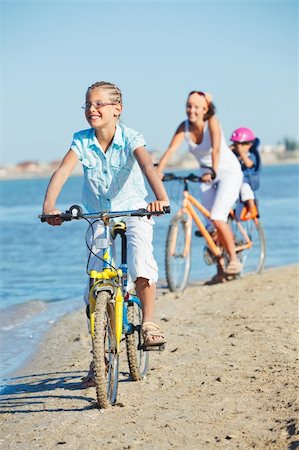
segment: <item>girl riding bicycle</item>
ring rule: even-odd
[[[221,260],[219,260],[218,269],[219,282],[223,280],[226,274],[236,275],[242,271],[242,265],[236,254],[233,236],[227,222],[230,209],[231,209],[238,197],[242,183],[243,175],[237,158],[230,150],[226,142],[220,125],[215,113],[215,106],[212,102],[212,95],[201,91],[191,91],[188,96],[186,106],[187,119],[179,125],[167,149],[160,160],[158,167],[161,176],[169,160],[186,139],[189,150],[195,157],[201,166],[200,173],[203,181],[200,185],[202,203],[211,213],[212,222],[216,229],[218,238],[229,255],[229,263],[225,270]],[[211,166],[217,176],[213,177],[211,172],[205,168]]]
[[[152,163],[151,157],[146,150],[143,136],[139,133],[118,122],[122,109],[122,95],[120,89],[112,83],[102,81],[95,83],[88,88],[86,94],[86,101],[83,106],[89,129],[75,133],[70,149],[53,175],[48,186],[43,207],[43,214],[59,214],[55,204],[61,189],[80,159],[83,166],[84,176],[82,203],[89,212],[134,209],[147,207],[150,212],[163,211],[163,207],[169,205],[169,200],[163,185]],[[145,346],[160,345],[165,342],[164,334],[153,321],[156,284],[158,276],[157,265],[154,259],[152,245],[153,219],[133,217],[127,220],[128,264],[129,271],[142,304],[143,314],[142,332]],[[96,254],[100,251],[97,247],[97,240],[103,232],[103,226],[101,222],[96,222],[92,245],[92,251]],[[148,204],[145,200],[148,194],[146,190],[143,175],[146,177],[157,199]],[[101,270],[101,261],[93,254],[88,266]],[[61,220],[58,216],[47,220],[52,226],[61,225]],[[85,300],[88,305],[89,285],[86,290]]]

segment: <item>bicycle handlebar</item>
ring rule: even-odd
[[[162,181],[166,181],[179,180],[186,182],[186,181],[197,182],[203,182],[202,177],[199,176],[192,173],[186,176],[179,176],[173,173],[165,173],[163,177]],[[213,181],[216,177],[216,173],[212,167],[210,167],[202,165],[201,167],[207,169],[211,171],[211,177]]]
[[[147,209],[143,208],[137,210],[115,211],[101,211],[93,213],[83,213],[81,206],[73,205],[70,209],[60,214],[52,215],[48,215],[42,214],[38,216],[42,222],[46,222],[48,218],[49,219],[56,218],[61,218],[62,222],[74,220],[85,219],[108,219],[120,217],[132,217],[157,216],[163,214],[167,214],[171,212],[170,206],[163,207],[163,212],[149,212]]]
[[[179,176],[173,173],[165,173],[162,180],[163,182],[176,180],[185,181],[200,182],[202,178],[192,173],[186,176]]]

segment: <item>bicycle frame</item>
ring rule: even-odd
[[[243,227],[241,223],[241,221],[237,220],[236,217],[235,213],[232,209],[230,212],[230,216],[234,219],[237,225],[237,226],[245,240],[245,244],[235,246],[235,251],[238,252],[250,249],[253,245],[253,244],[245,229]],[[255,217],[252,217],[251,220],[254,220],[255,223],[258,223],[258,219],[256,215]]]
[[[137,296],[130,294],[127,290],[127,275],[128,271],[126,258],[125,243],[124,245],[125,235],[124,226],[120,234],[122,241],[122,247],[121,264],[119,268],[111,269],[116,265],[112,254],[110,242],[111,242],[111,233],[109,223],[109,219],[104,219],[104,237],[99,241],[102,246],[103,270],[99,272],[95,270],[89,271],[90,281],[89,304],[90,326],[92,338],[94,335],[94,314],[96,302],[96,295],[99,290],[109,291],[111,294],[111,301],[115,303],[114,314],[117,350],[119,354],[122,334],[129,334],[134,332],[133,324],[129,323],[127,317],[127,310],[128,302],[135,303],[141,308],[141,304],[140,300]],[[115,225],[125,225],[121,223]]]
[[[197,227],[204,238],[208,246],[216,258],[217,257],[221,257],[222,251],[217,245],[214,241],[201,219],[196,212],[195,208],[207,218],[210,218],[210,213],[195,197],[190,194],[188,190],[188,187],[185,183],[183,194],[184,196],[182,208],[180,208],[177,214],[182,216],[187,213],[188,218],[186,238],[185,247],[183,253],[185,257],[188,253],[191,245],[191,237],[192,219],[193,219]],[[252,246],[252,242],[246,231],[242,226],[241,222],[236,219],[235,214],[232,209],[230,212],[231,217],[235,219],[238,227],[246,243],[242,245],[237,245],[235,248],[236,252],[239,252],[243,250],[249,250]],[[251,220],[258,221],[257,217],[253,217]],[[174,248],[170,248],[173,255],[174,253]],[[173,241],[173,245],[175,245],[175,238]]]
[[[193,219],[198,228],[202,235],[205,239],[209,247],[213,253],[217,257],[221,255],[221,249],[216,245],[207,229],[200,218],[197,214],[193,206],[195,206],[205,217],[210,218],[210,212],[194,197],[187,191],[189,190],[184,190],[183,195],[184,193],[183,207],[179,210],[178,214],[184,215],[182,214],[186,213],[188,214],[190,225],[190,233],[187,234],[188,238],[186,240],[185,251],[189,251],[191,243],[191,220]]]
[[[122,259],[120,268],[115,268],[115,263],[111,252],[110,243],[110,220],[116,218],[126,216],[139,217],[164,214],[165,213],[170,213],[170,207],[168,206],[163,208],[163,212],[150,212],[145,209],[122,211],[116,211],[110,212],[106,211],[91,213],[83,213],[81,207],[77,205],[72,205],[68,211],[55,215],[40,214],[39,218],[44,222],[55,217],[59,217],[63,221],[69,221],[75,219],[99,219],[103,221],[104,225],[104,238],[99,240],[101,247],[102,259],[104,263],[102,272],[91,270],[89,273],[90,280],[89,303],[89,310],[91,334],[94,337],[94,315],[96,300],[96,290],[110,291],[112,300],[115,304],[115,317],[114,317],[116,328],[117,350],[119,350],[122,333],[129,334],[134,333],[135,329],[133,325],[128,322],[126,315],[128,303],[135,303],[141,309],[141,303],[139,297],[128,293],[127,287],[127,276],[128,270],[126,256],[126,243],[125,232],[121,233],[122,243]]]

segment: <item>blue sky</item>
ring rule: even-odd
[[[185,102],[189,90],[204,90],[213,94],[218,116],[228,140],[234,128],[245,126],[252,128],[264,144],[275,144],[285,137],[298,139],[298,1],[220,1],[124,1],[5,1],[1,0],[1,62],[2,72],[1,95],[1,163],[12,163],[31,159],[45,161],[62,158],[68,149],[74,132],[88,127],[81,109],[87,87],[95,81],[111,81],[122,89],[124,100],[123,121],[129,126],[143,133],[149,147],[161,151],[165,150],[177,125],[185,118]]]

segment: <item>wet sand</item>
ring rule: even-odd
[[[298,349],[296,332],[298,321],[299,266],[292,266],[285,268],[271,269],[258,276],[249,276],[219,285],[206,286],[201,283],[188,287],[182,294],[177,295],[164,290],[159,291],[156,306],[157,322],[162,326],[167,338],[165,352],[150,352],[151,368],[146,379],[140,382],[129,382],[125,351],[122,352],[121,372],[117,405],[102,412],[95,407],[95,388],[80,389],[80,379],[86,373],[90,360],[90,342],[83,308],[55,324],[32,359],[10,381],[6,391],[1,396],[1,430],[0,441],[2,449],[53,449],[62,448],[66,450],[131,449],[161,450],[172,449],[295,449],[299,446],[298,427]]]

